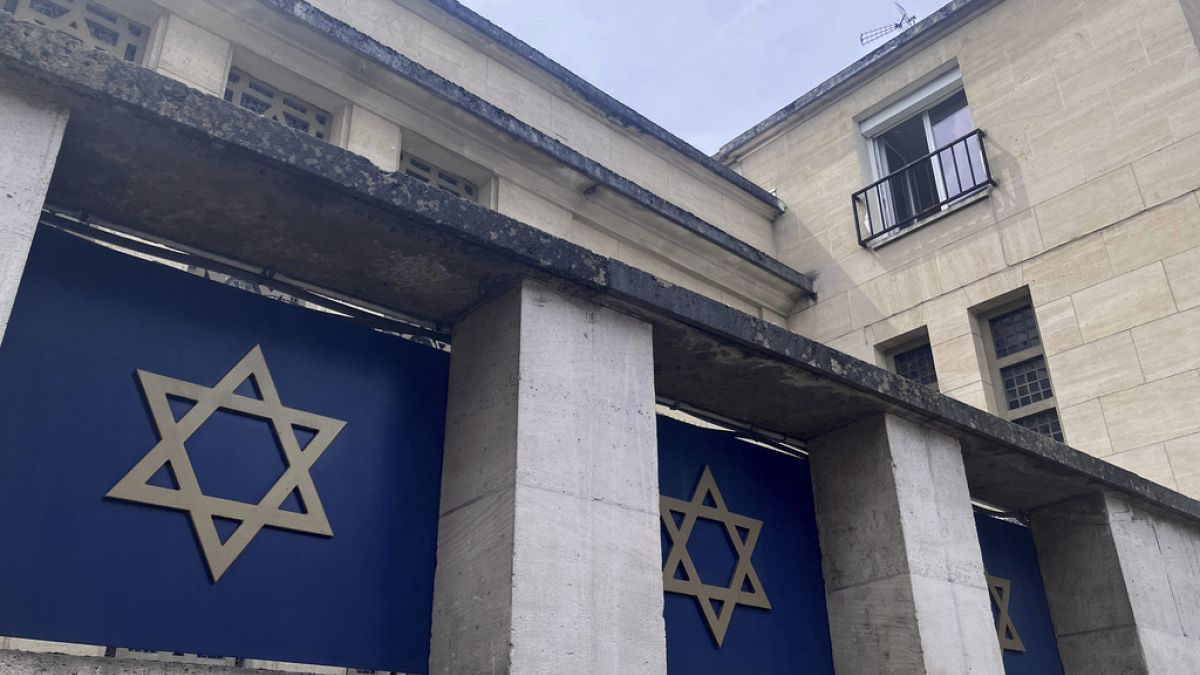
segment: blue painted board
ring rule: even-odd
[[[732,433],[705,429],[660,416],[658,422],[660,491],[664,495],[689,501],[705,466],[709,468],[729,511],[764,521],[751,560],[772,608],[736,606],[721,648],[716,646],[694,597],[668,593],[664,597],[669,672],[682,674],[731,673],[833,673],[832,655],[808,461],[739,440]],[[709,520],[699,520],[687,547],[703,582],[714,584],[730,582],[736,559],[725,529]],[[666,529],[661,527],[664,561],[671,545]]]
[[[0,354],[0,634],[62,641],[415,672],[427,671],[448,358],[445,353],[363,328],[342,318],[289,305],[114,252],[44,226],[37,233]],[[159,440],[134,373],[137,368],[211,387],[255,345],[260,345],[284,405],[347,422],[310,472],[334,532],[332,538],[269,528],[262,530],[216,584],[211,580],[184,512],[105,499],[105,495]],[[250,502],[272,485],[284,465],[269,427],[252,418],[218,412],[186,443],[204,492]]]
[[[975,518],[986,574],[1010,580],[1009,614],[1025,648],[1024,652],[1006,650],[1002,652],[1006,673],[1013,675],[1061,675],[1063,671],[1032,534],[1028,527],[977,512]],[[999,610],[994,601],[992,606],[994,618],[999,618]]]

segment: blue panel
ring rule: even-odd
[[[1010,650],[1002,651],[1006,673],[1013,674],[1059,675],[1063,672],[1033,539],[1029,528],[977,512],[975,516],[985,570],[988,575],[1010,580],[1009,614],[1026,651],[1022,653]],[[994,601],[992,605],[994,616],[999,619],[998,609]]]
[[[414,672],[427,670],[448,357],[441,352],[362,328],[340,318],[294,307],[110,251],[45,227],[37,235],[0,353],[0,528],[0,635]],[[310,471],[333,532],[332,538],[267,527],[258,533],[219,581],[212,582],[185,512],[106,499],[105,495],[158,441],[135,368],[212,387],[256,345],[260,345],[283,405],[347,422]],[[203,490],[243,502],[265,493],[284,465],[269,428],[256,420],[218,412],[187,443]],[[164,473],[149,482],[170,487],[175,478]],[[290,497],[282,509],[301,510],[304,505]],[[176,416],[190,406],[173,402]]]
[[[661,416],[658,421],[660,488],[662,495],[690,501],[706,465],[730,512],[762,521],[760,536],[751,559],[771,608],[763,609],[738,605],[734,610],[721,647],[717,647],[694,597],[671,593],[665,595],[668,671],[680,674],[729,673],[833,673],[832,655],[808,462],[741,441],[729,433],[699,428]],[[736,558],[725,530],[708,520],[699,520],[687,547],[703,582],[710,584],[728,583]],[[666,561],[671,541],[663,526],[663,554]]]

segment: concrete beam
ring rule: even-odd
[[[0,90],[0,342],[4,334],[57,158],[68,116],[67,112],[27,99],[5,90]]]
[[[449,392],[430,664],[432,673],[489,672],[666,672],[651,339],[650,325],[526,281],[474,312],[455,328]]]
[[[1002,673],[1003,669],[959,443],[951,437],[891,415],[879,415],[810,441],[809,447],[835,665],[839,672]]]
[[[1062,661],[1067,672],[1200,673],[1200,531],[1196,527],[1143,508],[1117,493],[1095,493],[1031,513],[1033,532]]]

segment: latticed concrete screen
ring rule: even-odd
[[[91,46],[113,53],[131,62],[142,63],[149,35],[149,28],[117,13],[98,3],[79,0],[3,0],[3,9],[19,18],[32,21],[74,36]]]
[[[410,176],[444,190],[473,201],[477,199],[478,189],[474,184],[461,177],[446,171],[423,159],[417,158],[407,153],[402,153],[400,163],[400,170]]]
[[[328,139],[332,117],[330,113],[319,108],[294,95],[281,91],[277,88],[260,80],[237,68],[231,68],[228,79],[224,96],[225,100],[323,140]]]

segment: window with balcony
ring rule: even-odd
[[[141,63],[148,42],[150,30],[147,26],[122,15],[103,4],[84,0],[0,0],[2,8],[17,18],[31,21],[78,38],[88,45],[114,54],[123,59],[136,63]]]
[[[988,363],[996,393],[999,415],[1017,424],[1044,434],[1062,442],[1064,438],[1056,407],[1054,392],[1033,309],[1027,298],[991,311],[980,317],[985,333]]]
[[[953,70],[860,123],[861,130],[868,143],[868,152],[875,181],[852,196],[859,241],[865,246],[875,244],[917,225],[994,184],[991,178],[981,130],[975,129],[967,99],[958,71]]]

